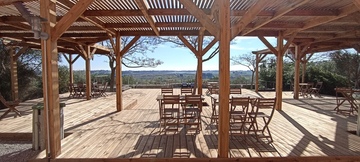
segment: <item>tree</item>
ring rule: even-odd
[[[338,51],[337,51],[330,53],[330,56],[335,63],[338,74],[339,74],[346,77],[348,82],[348,86],[352,85],[356,88],[359,88],[360,78],[360,57],[359,53],[352,53],[348,51],[344,50],[340,50]]]
[[[127,53],[123,56],[122,60],[122,64],[127,67],[130,68],[151,67],[155,67],[163,63],[162,61],[154,59],[155,58],[150,58],[146,55],[147,51],[153,52],[159,44],[163,43],[163,41],[157,37],[141,37],[140,39],[136,41],[136,43],[131,46]],[[115,53],[110,53],[109,55],[108,53],[109,62],[109,66],[111,71],[110,78],[110,91],[114,91],[115,78],[116,62],[116,58],[114,54]],[[128,44],[129,44],[134,37],[121,37],[121,50]],[[106,41],[102,43],[109,48],[113,48],[112,44],[110,40]]]
[[[253,88],[254,78],[256,63],[256,55],[251,53],[246,53],[248,54],[244,54],[236,56],[231,57],[230,59],[233,63],[235,65],[242,65],[246,67],[252,72],[251,83],[251,89]]]

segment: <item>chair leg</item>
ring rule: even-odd
[[[8,109],[0,118],[1,121],[11,110],[12,109]]]

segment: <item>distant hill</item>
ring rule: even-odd
[[[122,74],[125,75],[164,75],[168,74],[177,75],[183,74],[184,75],[195,75],[196,73],[196,71],[192,70],[185,70],[181,71],[173,70],[153,70],[149,71],[123,71]],[[241,70],[239,71],[231,71],[231,75],[232,77],[241,76],[248,76],[252,74],[251,71],[247,70]],[[91,74],[98,75],[108,75],[110,74],[110,70],[91,70]],[[202,72],[204,73],[202,74],[211,74],[215,76],[218,76],[218,71],[216,70],[207,70]],[[81,71],[85,71],[83,70],[78,70]]]

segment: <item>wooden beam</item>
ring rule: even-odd
[[[219,38],[220,42],[219,57],[219,89],[222,89],[219,92],[219,113],[218,136],[218,158],[227,158],[229,153],[229,120],[230,122],[229,113],[229,104],[230,82],[230,42],[231,38],[230,31],[230,1],[226,0],[222,0],[220,4],[219,12],[220,24],[220,34]]]
[[[148,8],[144,1],[145,0],[135,0],[136,3],[139,8],[143,14],[145,18],[148,22],[157,36],[160,36],[159,31],[155,25],[155,23],[153,19],[148,13]]]
[[[60,106],[59,99],[58,66],[58,59],[57,42],[53,40],[53,35],[49,34],[49,39],[45,40],[41,40],[42,52],[42,67],[43,71],[42,73],[43,83],[44,105],[44,122],[47,126],[44,131],[42,135],[46,138],[46,156],[50,159],[54,159],[61,154],[60,123]],[[54,0],[51,1],[47,0],[40,0],[40,16],[48,20],[45,24],[43,22],[44,32],[48,33],[53,33],[54,29],[51,24],[56,24],[56,15],[52,13],[56,13],[56,1]]]
[[[198,51],[185,39],[182,35],[179,35],[178,38],[183,42],[185,46],[189,48],[193,53],[193,54],[197,55]]]
[[[313,18],[309,21],[306,22],[302,28],[298,29],[289,29],[284,32],[285,37],[287,35],[293,34],[291,33],[302,31],[310,28],[324,24],[347,16],[348,15],[353,13],[359,11],[359,8],[352,4],[351,4],[347,6],[346,6],[341,9],[340,10],[338,16],[334,16],[318,17]]]
[[[138,39],[139,41],[140,36],[135,36],[125,47],[121,50],[120,55],[122,57],[128,52],[131,47],[135,44]]]
[[[117,110],[118,112],[122,111],[123,107],[122,89],[122,72],[121,67],[122,63],[121,62],[122,56],[120,52],[121,46],[121,42],[120,33],[118,32],[117,31],[115,39],[115,44],[116,48],[114,50],[116,58],[116,104]]]
[[[78,54],[71,63],[72,65],[75,61],[76,63],[76,60],[82,55]]]
[[[278,51],[278,50],[273,47],[263,36],[258,36],[258,37],[269,49],[270,50],[276,55],[277,55]]]
[[[62,54],[63,56],[70,65],[71,62],[68,57],[67,57],[65,53]],[[68,55],[71,56],[71,54]]]
[[[297,33],[293,33],[289,39],[288,38],[287,42],[284,47],[283,52],[285,52],[287,49],[288,51],[288,49],[292,43],[292,42],[294,39]],[[282,54],[284,55],[284,53]]]
[[[104,23],[100,21],[96,18],[92,17],[86,17],[82,15],[80,15],[80,18],[86,21],[91,23],[96,26],[113,35],[115,35],[115,31],[113,30],[107,29],[104,27]],[[73,3],[68,0],[57,0],[60,2],[64,5],[69,8],[71,8],[75,5]],[[93,1],[95,0],[90,0]]]
[[[219,25],[214,23],[213,22],[208,16],[191,1],[187,0],[179,0],[192,15],[197,18],[200,23],[216,38],[220,37],[218,35],[218,33]]]
[[[16,59],[16,60],[29,49],[29,46],[25,46],[22,48],[15,54],[14,59]]]
[[[218,40],[214,38],[205,48],[205,49],[202,50],[202,56],[204,56],[215,44]]]
[[[82,14],[94,0],[79,0],[65,15],[55,26],[52,34],[53,38],[52,36],[53,41],[55,41],[60,38],[63,33],[76,21]]]
[[[353,0],[353,2],[358,8],[359,10],[360,8],[360,0]]]
[[[237,24],[233,27],[232,26],[231,33],[231,37],[232,39],[236,37],[239,33],[245,29],[248,24],[252,22],[257,15],[258,14],[259,14],[261,10],[269,4],[274,2],[271,0],[262,0],[258,1],[252,6],[250,8]]]
[[[268,54],[262,54],[259,61],[261,62]]]
[[[267,18],[264,20],[260,22],[257,22],[255,26],[249,30],[248,30],[245,32],[241,33],[241,35],[245,35],[250,33],[250,32],[254,31],[271,22],[281,17],[300,6],[308,2],[310,0],[297,0],[295,1],[286,1],[290,4],[282,4],[281,7],[277,8],[277,9],[272,17]],[[286,3],[287,2],[282,2],[282,3]]]
[[[88,10],[84,12],[83,16],[88,17],[110,16],[143,16],[141,10],[135,10],[137,9],[133,10]],[[298,10],[293,10],[285,14],[284,16],[312,16],[310,17],[319,16],[336,16],[338,11],[334,10],[306,10],[300,9]],[[162,9],[158,8],[160,9],[148,9],[148,14],[151,15],[167,16],[182,15],[191,15],[189,11],[186,9],[178,9],[172,8]],[[263,10],[257,15],[260,17],[270,17],[274,16],[274,12],[270,10]],[[231,10],[231,16],[234,16],[241,17],[246,14],[247,10]],[[201,9],[204,14],[208,15],[208,16],[212,14],[210,9]]]

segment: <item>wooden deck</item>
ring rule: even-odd
[[[216,125],[210,123],[211,107],[204,107],[202,117],[203,130],[199,134],[189,133],[184,128],[177,134],[165,134],[160,132],[158,118],[159,118],[158,103],[155,98],[160,93],[160,89],[132,89],[124,92],[124,106],[130,107],[120,112],[116,112],[115,101],[115,94],[110,94],[106,97],[95,98],[89,101],[82,99],[68,99],[66,95],[62,95],[61,101],[67,103],[64,109],[65,123],[64,128],[66,133],[72,133],[61,141],[62,145],[62,152],[58,159],[79,158],[217,158],[217,136]],[[294,100],[291,92],[284,92],[283,111],[276,111],[270,125],[274,141],[273,143],[259,142],[252,138],[230,137],[230,157],[261,157],[316,156],[360,156],[360,137],[348,132],[356,130],[356,115],[338,114],[333,110],[336,105],[335,97],[314,98]],[[23,115],[22,117],[13,118],[11,114],[1,121],[0,137],[18,134],[31,133],[32,114],[30,107],[42,100],[38,99],[22,103],[19,108]],[[248,90],[243,90],[243,93],[249,93],[265,97],[274,97],[275,92],[261,92],[257,94]],[[210,98],[206,96],[206,100],[210,105]],[[44,157],[41,153],[38,158]],[[0,115],[5,111],[1,110]]]

